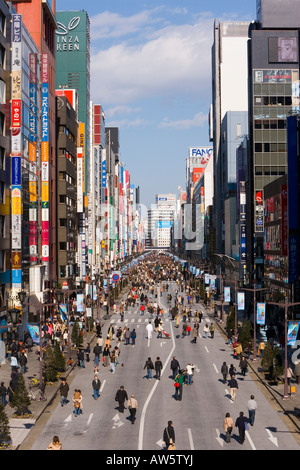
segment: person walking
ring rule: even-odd
[[[24,351],[20,356],[19,362],[21,369],[21,373],[24,374],[26,373],[27,358],[25,354],[24,355]]]
[[[62,445],[58,436],[55,435],[52,440],[49,444],[47,448],[47,450],[62,450]]]
[[[165,449],[169,449],[168,448],[173,442],[175,445],[175,430],[173,426],[173,422],[170,420],[169,419],[167,427],[164,429],[163,436],[163,440],[165,443]]]
[[[249,414],[249,422],[252,427],[254,425],[255,415],[257,407],[257,403],[253,394],[252,396],[251,394],[250,398],[247,403],[247,407]]]
[[[94,365],[97,366],[99,365],[100,355],[102,351],[102,347],[98,344],[96,344],[93,349],[94,357]]]
[[[170,367],[172,371],[172,379],[175,380],[175,378],[178,373],[180,366],[180,365],[176,357],[177,356],[174,356],[171,362]]]
[[[106,367],[110,364],[110,353],[109,346],[105,346],[103,353],[103,366]]]
[[[236,420],[235,425],[238,429],[239,431],[240,444],[243,444],[245,440],[245,432],[247,429],[247,423],[248,421],[243,412],[241,411],[239,416]]]
[[[136,334],[136,332],[134,328],[131,332],[131,345],[134,346],[135,346]]]
[[[265,348],[265,344],[264,341],[261,341],[258,346],[258,355],[262,360],[264,352]]]
[[[231,434],[233,430],[234,426],[234,423],[232,417],[231,417],[229,412],[227,413],[226,414],[224,420],[224,425],[223,423],[224,430],[226,434],[226,441],[228,444],[231,440]]]
[[[74,394],[72,399],[74,404],[74,411],[75,417],[79,416],[82,412],[82,395],[80,390],[76,389],[75,388]]]
[[[152,363],[151,357],[148,357],[148,358],[145,363],[144,368],[145,369],[147,369],[147,379],[150,380],[151,380],[152,376],[152,371],[154,368],[153,361]]]
[[[203,329],[205,339],[208,338],[208,334],[209,330],[208,324],[206,324]]]
[[[84,352],[83,349],[80,348],[78,351],[78,355],[77,356],[79,363],[80,368],[85,368]]]
[[[234,365],[232,363],[229,368],[229,374],[232,379],[233,374],[234,375],[236,375],[236,369]]]
[[[228,367],[226,363],[227,362],[223,362],[222,366],[221,367],[221,372],[223,376],[223,382],[226,383],[227,381],[228,371]]]
[[[240,360],[239,367],[240,367],[242,376],[245,376],[246,375],[247,367],[247,361],[245,356],[243,355],[242,355]]]
[[[87,343],[86,350],[85,348],[86,358],[86,362],[90,362],[90,343]]]
[[[192,332],[192,338],[193,338],[191,342],[194,343],[198,342],[197,341],[198,334],[198,330],[197,326],[194,326]]]
[[[128,327],[126,331],[125,332],[125,336],[124,334],[125,340],[125,345],[129,345],[130,344],[131,332],[129,328]]]
[[[68,398],[67,400],[69,390],[69,386],[65,379],[62,379],[62,381],[59,388],[60,393],[61,397],[61,405],[62,407],[66,404],[68,403]]]
[[[175,378],[175,400],[180,401],[182,401],[183,389],[184,377],[181,368]]]
[[[0,388],[0,392],[1,402],[2,406],[5,407],[7,403],[6,398],[7,392],[7,388],[5,386],[4,382],[1,382]]]
[[[133,425],[136,419],[136,414],[138,406],[138,403],[136,399],[134,394],[132,394],[130,398],[127,402],[127,407],[130,413],[131,422]]]
[[[161,357],[157,357],[155,362],[154,364],[155,372],[155,376],[157,380],[160,380],[161,376],[161,371],[163,366],[161,361],[160,358]]]
[[[296,379],[296,383],[299,384],[300,382],[300,363],[297,359],[295,362],[294,374]]]
[[[186,367],[187,379],[186,383],[187,385],[191,385],[193,382],[193,377],[194,365],[189,363]]]
[[[237,381],[235,377],[235,375],[233,375],[231,379],[228,382],[228,386],[229,384],[230,390],[231,400],[234,401],[236,397],[236,390],[238,389],[238,385]]]
[[[211,323],[209,328],[212,340],[214,337],[214,335],[215,327],[213,323]]]
[[[92,382],[93,393],[93,397],[96,401],[99,398],[100,394],[101,381],[97,375],[94,375],[94,378]]]
[[[119,403],[119,411],[120,413],[124,413],[124,407],[125,409],[124,403],[125,405],[125,400],[128,400],[128,396],[126,390],[125,390],[123,385],[121,385],[119,389],[116,393],[115,400],[116,401]]]
[[[147,337],[149,341],[152,337],[153,327],[151,323],[151,322],[150,320],[146,328],[147,332]]]

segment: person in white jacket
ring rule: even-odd
[[[147,332],[148,339],[149,341],[152,337],[153,327],[151,323],[152,322],[149,322],[146,328]]]
[[[187,364],[186,368],[187,378],[187,385],[191,385],[193,382],[192,378],[193,378],[194,365],[192,364]]]

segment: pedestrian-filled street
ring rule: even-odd
[[[103,363],[103,344],[98,365],[93,351],[100,336],[94,336],[88,363],[84,354],[84,367],[76,366],[66,380],[69,387],[66,404],[62,407],[60,392],[46,411],[46,417],[38,421],[34,439],[29,437],[20,447],[35,450],[46,449],[54,435],[58,435],[64,449],[115,450],[163,450],[166,445],[164,441],[164,429],[171,420],[175,431],[175,445],[178,450],[261,450],[286,450],[298,449],[299,444],[271,403],[271,395],[266,397],[259,387],[258,380],[250,368],[244,375],[240,367],[240,360],[234,357],[234,350],[218,326],[215,318],[203,304],[195,302],[193,292],[181,274],[181,265],[165,255],[150,255],[138,264],[137,274],[126,292],[120,299],[116,313],[111,313],[101,321],[101,335],[105,342],[110,333],[109,359]],[[223,362],[236,368],[237,391],[234,400],[230,386],[230,374],[222,375]],[[242,410],[249,426],[242,445],[236,421]],[[224,420],[228,412],[234,423],[230,442],[227,442]],[[254,424],[250,425],[248,405],[251,395],[255,396],[256,408]],[[73,399],[75,390],[80,390],[82,396],[81,409],[82,413],[76,414]],[[162,365],[159,380],[155,369],[145,368],[148,358],[152,358],[153,368],[159,357]],[[123,410],[114,398],[122,385],[126,393]],[[128,401],[134,393],[137,407],[133,425]],[[175,379],[181,371],[184,378],[179,392],[175,392]],[[99,398],[94,396],[93,383],[95,376],[100,380]],[[132,339],[126,340],[126,332],[136,331],[134,345]],[[205,325],[215,325],[213,336],[210,330],[205,336]],[[184,322],[184,309],[191,309],[192,315]],[[162,337],[157,329],[158,318],[162,323]],[[124,315],[121,321],[120,305],[124,305]],[[135,303],[130,306],[128,300],[136,297]],[[196,324],[198,333],[196,337],[192,333]],[[185,323],[191,327],[191,331],[185,331]],[[113,353],[117,346],[119,353],[115,358]],[[148,299],[148,303],[140,301],[141,296]],[[187,297],[190,292],[192,300],[188,304]],[[173,363],[178,367],[174,370],[170,369]],[[180,321],[176,323],[176,315],[180,316]],[[145,311],[141,311],[141,305],[145,305]],[[148,331],[148,324],[153,327]],[[171,294],[172,300],[167,302]]]

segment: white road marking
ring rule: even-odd
[[[216,438],[217,440],[221,446],[222,448],[224,444],[224,441],[221,437],[220,439],[220,434],[219,429],[216,429],[217,436]]]
[[[139,431],[138,446],[138,450],[142,450],[143,448],[143,440],[145,421],[145,417],[148,405],[156,389],[156,388],[160,382],[156,380],[144,404],[141,415]],[[161,376],[162,376],[170,360],[175,349],[175,343],[173,331],[172,324],[170,324],[171,328],[171,334],[173,346],[172,347],[168,357],[166,360],[161,372]]]
[[[256,450],[256,449],[252,440],[250,436],[248,431],[246,431],[245,434],[248,439],[250,444],[252,448],[252,450]]]
[[[106,383],[106,379],[104,379],[101,385],[100,390],[100,394],[102,392],[105,384]]]
[[[219,373],[217,368],[215,364],[213,364],[215,370],[217,374]]]
[[[273,436],[270,430],[268,429],[266,429],[267,432],[269,436],[269,440],[277,447],[278,447],[278,442],[277,438],[273,437]]]
[[[193,450],[194,450],[194,446],[192,434],[190,427],[189,429],[188,427],[187,432],[188,430],[188,434],[190,445],[190,449]]]
[[[209,352],[209,351],[206,345],[205,348],[205,349],[208,354]]]
[[[111,419],[114,421],[113,428],[114,430],[117,426],[118,428],[125,424],[120,420],[120,417],[118,413]]]

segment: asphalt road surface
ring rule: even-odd
[[[196,344],[191,343],[191,335],[181,339],[182,323],[179,328],[175,328],[175,322],[167,318],[168,310],[167,296],[165,292],[157,301],[164,309],[164,327],[170,335],[169,339],[159,339],[154,331],[152,339],[148,340],[146,326],[149,320],[149,313],[141,317],[138,306],[130,307],[122,324],[118,313],[106,321],[102,331],[104,337],[110,323],[137,330],[136,346],[121,344],[119,362],[113,375],[110,367],[100,366],[101,394],[97,401],[92,396],[92,382],[94,375],[93,353],[90,361],[84,369],[76,368],[68,380],[70,386],[69,403],[62,408],[58,396],[43,418],[38,421],[32,443],[32,450],[41,450],[46,449],[53,436],[58,435],[65,450],[147,450],[158,451],[163,448],[162,435],[168,420],[172,420],[175,429],[177,450],[299,450],[300,447],[278,413],[271,405],[259,388],[255,377],[248,374],[244,377],[239,373],[237,377],[239,385],[235,401],[231,401],[228,385],[223,383],[220,369],[224,360],[229,365],[233,362],[239,372],[238,363],[233,357],[231,348],[226,344],[223,337],[216,329],[214,338],[204,338],[203,326],[214,320],[205,313],[199,329],[200,334]],[[229,412],[234,421],[242,410],[248,416],[246,405],[251,393],[255,396],[258,406],[254,426],[247,431],[244,445],[239,444],[238,429],[234,428],[231,442],[226,444],[223,422],[226,413]],[[183,401],[177,401],[174,397],[175,390],[171,376],[170,362],[175,355],[183,369],[189,362],[195,365],[193,385],[183,385]],[[129,412],[120,413],[114,396],[120,385],[124,385],[129,398],[133,392],[138,402],[137,418],[134,425],[131,424]],[[161,380],[148,380],[144,368],[145,361],[150,356],[153,363],[158,355],[163,363]],[[81,390],[83,395],[83,414],[75,418],[73,412],[72,395],[76,388]],[[169,291],[173,296],[177,285],[172,282]],[[200,310],[200,306],[197,304],[192,308]]]

